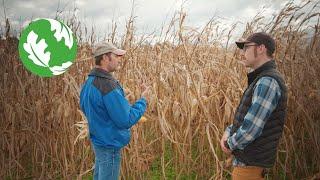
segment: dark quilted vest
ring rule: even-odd
[[[243,95],[239,105],[236,111],[232,129],[231,134],[235,133],[241,125],[246,114],[251,104],[255,85],[260,78],[268,76],[274,78],[278,83],[281,89],[281,97],[277,106],[269,118],[268,118],[260,136],[248,145],[242,150],[237,149],[232,152],[237,159],[244,163],[248,166],[272,167],[275,161],[276,157],[277,147],[284,127],[287,105],[287,90],[284,79],[281,75],[276,69],[275,61],[269,61],[254,71],[248,74],[248,86]]]

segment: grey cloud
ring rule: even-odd
[[[110,0],[106,1],[102,0],[76,0],[62,1],[24,0],[5,0],[8,15],[12,21],[16,22],[30,20],[31,18],[44,17],[52,18],[55,16],[58,6],[63,10],[65,14],[77,8],[79,20],[81,20],[89,27],[94,24],[98,32],[102,32],[104,34],[107,30],[106,28],[111,26],[111,21],[112,19],[116,20],[119,26],[119,30],[124,30],[125,21],[130,16],[132,0]],[[188,15],[187,20],[188,24],[192,26],[196,25],[196,26],[209,20],[213,15],[217,15],[231,21],[236,20],[246,21],[253,14],[247,14],[247,12],[254,13],[254,10],[261,8],[261,6],[266,5],[272,9],[279,9],[284,1],[274,0],[269,0],[265,1],[261,0],[241,0],[237,1],[233,0],[202,0],[192,1],[190,0],[185,2],[184,8]],[[160,28],[168,15],[168,21],[171,17],[173,12],[180,9],[181,0],[136,0],[135,14],[137,17],[137,24],[136,24],[138,31],[152,31],[157,28]]]

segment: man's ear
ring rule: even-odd
[[[259,48],[260,48],[260,51],[261,53],[265,51],[266,53],[267,51],[267,50],[264,44],[261,44]]]
[[[110,57],[106,54],[104,54],[103,56],[103,60],[104,59],[107,61],[111,61]]]
[[[113,60],[111,58],[111,54],[106,54],[108,61],[109,61]]]

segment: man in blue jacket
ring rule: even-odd
[[[132,106],[125,97],[123,89],[117,80],[110,74],[118,69],[120,58],[127,52],[117,48],[112,44],[107,42],[99,42],[93,51],[96,67],[89,73],[87,81],[83,84],[80,96],[80,106],[88,121],[90,139],[92,143],[95,155],[95,159],[94,180],[109,180],[118,179],[119,175],[121,157],[120,153],[121,149],[129,143],[130,139],[130,128],[138,122],[141,117],[145,112],[147,104],[145,96],[150,92],[146,86],[142,86],[143,91],[140,100],[139,98]]]

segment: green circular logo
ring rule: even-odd
[[[75,38],[70,28],[63,23],[59,21],[52,19],[39,19],[32,22],[22,31],[21,36],[19,42],[19,54],[23,64],[28,70],[37,75],[44,77],[51,77],[55,75],[59,75],[63,73],[71,66],[75,59],[77,52],[77,43]]]

